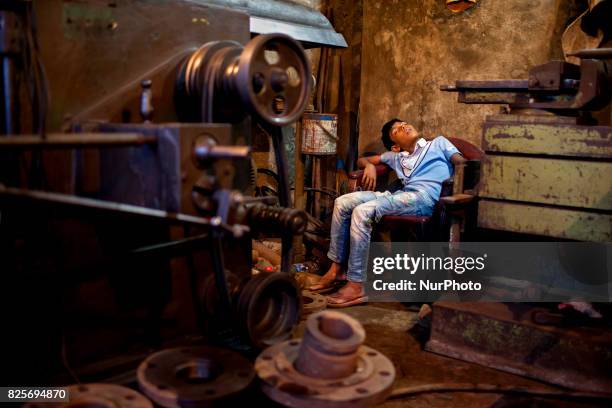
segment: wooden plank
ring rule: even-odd
[[[588,161],[510,156],[501,156],[489,155],[482,165],[481,183],[479,189],[479,196],[500,199],[606,210],[612,210],[612,162]]]
[[[525,204],[492,201],[484,199],[479,202],[478,215],[478,227],[514,232],[585,241],[606,242],[612,240],[612,215],[575,210],[564,209],[544,206],[533,206]]]
[[[612,158],[612,127],[598,126],[585,126],[554,124],[536,124],[530,123],[504,124],[493,122],[485,122],[483,132],[483,149],[487,152],[500,152],[530,154],[557,155],[566,156],[604,158]]]

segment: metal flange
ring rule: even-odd
[[[138,392],[126,387],[113,384],[95,383],[72,385],[67,387],[69,402],[51,403],[36,403],[36,402],[25,404],[23,408],[56,408],[60,407],[65,408],[89,407],[106,408],[153,408],[151,401]]]
[[[302,290],[302,319],[306,319],[310,315],[321,311],[325,309],[327,305],[327,301],[325,296],[305,290]]]
[[[364,407],[373,405],[383,401],[389,393],[395,377],[395,370],[391,361],[381,353],[362,344],[365,334],[360,323],[346,314],[333,311],[323,311],[310,316],[306,323],[306,333],[303,339],[287,341],[268,348],[258,356],[254,367],[261,381],[263,391],[273,400],[287,406],[299,408],[304,407]]]
[[[163,350],[151,355],[140,364],[137,371],[137,378],[141,390],[158,405],[169,408],[209,406],[214,403],[228,400],[247,388],[252,382],[255,376],[251,363],[245,358],[234,352],[222,349],[202,346],[203,347],[182,347]]]

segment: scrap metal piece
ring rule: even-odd
[[[311,292],[307,290],[302,290],[302,319],[308,318],[311,314],[319,312],[325,309],[327,305],[326,297],[320,294]]]
[[[288,339],[294,328],[299,322],[301,307],[301,296],[295,280],[287,273],[259,273],[251,278],[240,291],[237,303],[237,314],[240,318],[239,325],[245,339],[249,339],[254,346],[261,349]]]
[[[384,400],[389,393],[395,377],[395,370],[391,361],[381,353],[362,344],[365,338],[365,332],[361,324],[353,318],[343,313],[334,311],[324,311],[310,316],[306,323],[306,331],[303,339],[288,341],[268,348],[258,356],[254,367],[262,383],[262,389],[273,400],[289,407],[362,407],[374,405]]]
[[[137,372],[137,380],[142,391],[157,404],[163,407],[169,408],[209,406],[213,403],[230,400],[234,396],[243,391],[250,385],[255,376],[251,363],[245,358],[234,352],[217,348],[202,346],[198,347],[182,347],[163,350],[152,354],[139,365]]]
[[[153,408],[153,404],[144,396],[140,393],[129,388],[120,385],[100,383],[89,383],[85,384],[77,384],[68,386],[67,390],[69,398],[69,402],[60,402],[56,403],[42,402],[34,402],[25,404],[23,408],[70,408],[85,407],[108,408]]]
[[[547,312],[547,309],[536,308],[521,304],[452,302],[436,302],[433,306],[431,336],[425,347],[428,351],[512,373],[537,379],[569,388],[600,392],[609,392],[612,388],[612,334],[610,330],[588,327],[561,328],[533,323],[532,316],[539,311]]]

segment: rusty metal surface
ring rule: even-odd
[[[129,388],[120,385],[99,383],[74,384],[67,387],[69,398],[69,402],[53,403],[38,403],[34,402],[25,404],[23,408],[42,408],[46,407],[55,408],[81,408],[86,407],[109,408],[153,408],[153,403],[140,393]]]
[[[533,309],[526,305],[514,305],[512,311],[508,305],[500,303],[466,303],[436,302],[433,307],[433,315],[431,336],[426,346],[427,350],[440,354],[571,388],[591,391],[610,392],[612,388],[612,371],[608,370],[612,363],[612,333],[610,329],[578,328],[559,328],[534,324],[529,317]]]
[[[266,273],[262,272],[250,278],[241,290],[237,300],[236,310],[241,317],[239,323],[241,332],[245,338],[249,339],[256,348],[261,349],[283,341],[289,338],[294,327],[298,324],[301,310],[301,298],[299,290],[293,278],[287,272],[278,272]]]
[[[483,147],[487,153],[487,159],[482,166],[482,178],[478,189],[481,200],[478,211],[478,226],[485,228],[562,238],[589,241],[609,241],[612,237],[612,180],[609,176],[612,171],[612,128],[607,126],[587,126],[570,123],[576,118],[520,114],[514,114],[489,117],[483,126]]]
[[[247,359],[234,352],[217,348],[200,346],[202,347],[182,347],[163,350],[151,355],[140,364],[137,371],[137,378],[140,389],[158,405],[167,408],[177,408],[186,406],[195,407],[202,407],[220,403],[228,403],[251,384],[255,377],[255,373],[251,364]]]
[[[163,79],[174,69],[182,57],[205,42],[216,40],[233,40],[244,44],[249,40],[248,15],[243,12],[188,1],[168,2],[153,2],[122,0],[110,2],[91,1],[77,2],[58,0],[34,1],[37,16],[41,16],[38,27],[42,59],[48,74],[49,92],[52,97],[49,112],[49,131],[59,130],[67,117],[95,118],[119,121],[124,110],[130,113],[132,118],[140,118],[140,106],[141,80],[152,79],[152,90],[155,108],[154,119],[158,121],[171,121],[176,119],[172,104],[160,103],[156,98],[172,89],[174,83]],[[166,71],[164,75],[156,76],[160,71]]]
[[[537,205],[481,199],[478,206],[478,227],[529,234],[548,236],[551,237],[584,241],[604,242],[612,240],[612,215],[571,209]]]
[[[306,46],[310,47],[329,46],[346,48],[347,44],[342,34],[338,33],[323,14],[317,10],[294,2],[283,0],[201,0],[191,0],[197,3],[206,4],[212,4],[245,11],[250,14],[250,31],[254,34],[282,33],[287,34],[300,41]]]
[[[306,290],[302,290],[302,314],[301,318],[304,319],[308,318],[310,315],[321,311],[325,309],[327,305],[326,297],[320,294],[311,292]]]
[[[478,192],[480,197],[535,203],[612,211],[612,162],[607,162],[529,157],[521,157],[489,155],[482,165],[482,176]]]
[[[503,115],[515,119],[516,123],[498,123],[496,118],[486,120],[483,126],[483,149],[488,153],[513,153],[579,157],[605,158],[612,159],[612,127],[602,126],[585,126],[556,124],[528,123],[529,117],[516,115]],[[558,117],[553,116],[550,121],[558,121]]]
[[[341,312],[324,311],[310,316],[306,322],[306,329],[303,339],[290,341],[278,344],[267,349],[256,359],[255,368],[262,383],[262,389],[272,399],[286,406],[295,407],[362,407],[369,406],[382,402],[388,394],[395,377],[395,368],[389,359],[379,352],[362,344],[365,338],[365,331],[358,321]]]

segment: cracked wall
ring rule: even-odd
[[[359,152],[384,150],[380,140],[380,128],[387,118],[399,117],[413,123],[426,136],[444,135],[464,138],[480,146],[481,125],[486,115],[498,112],[500,106],[466,105],[457,103],[457,94],[441,92],[438,87],[459,80],[526,79],[529,67],[561,56],[560,36],[576,6],[574,1],[552,0],[482,0],[474,7],[466,12],[455,14],[446,8],[443,0],[402,1],[398,0],[364,0],[363,23],[363,39]]]

